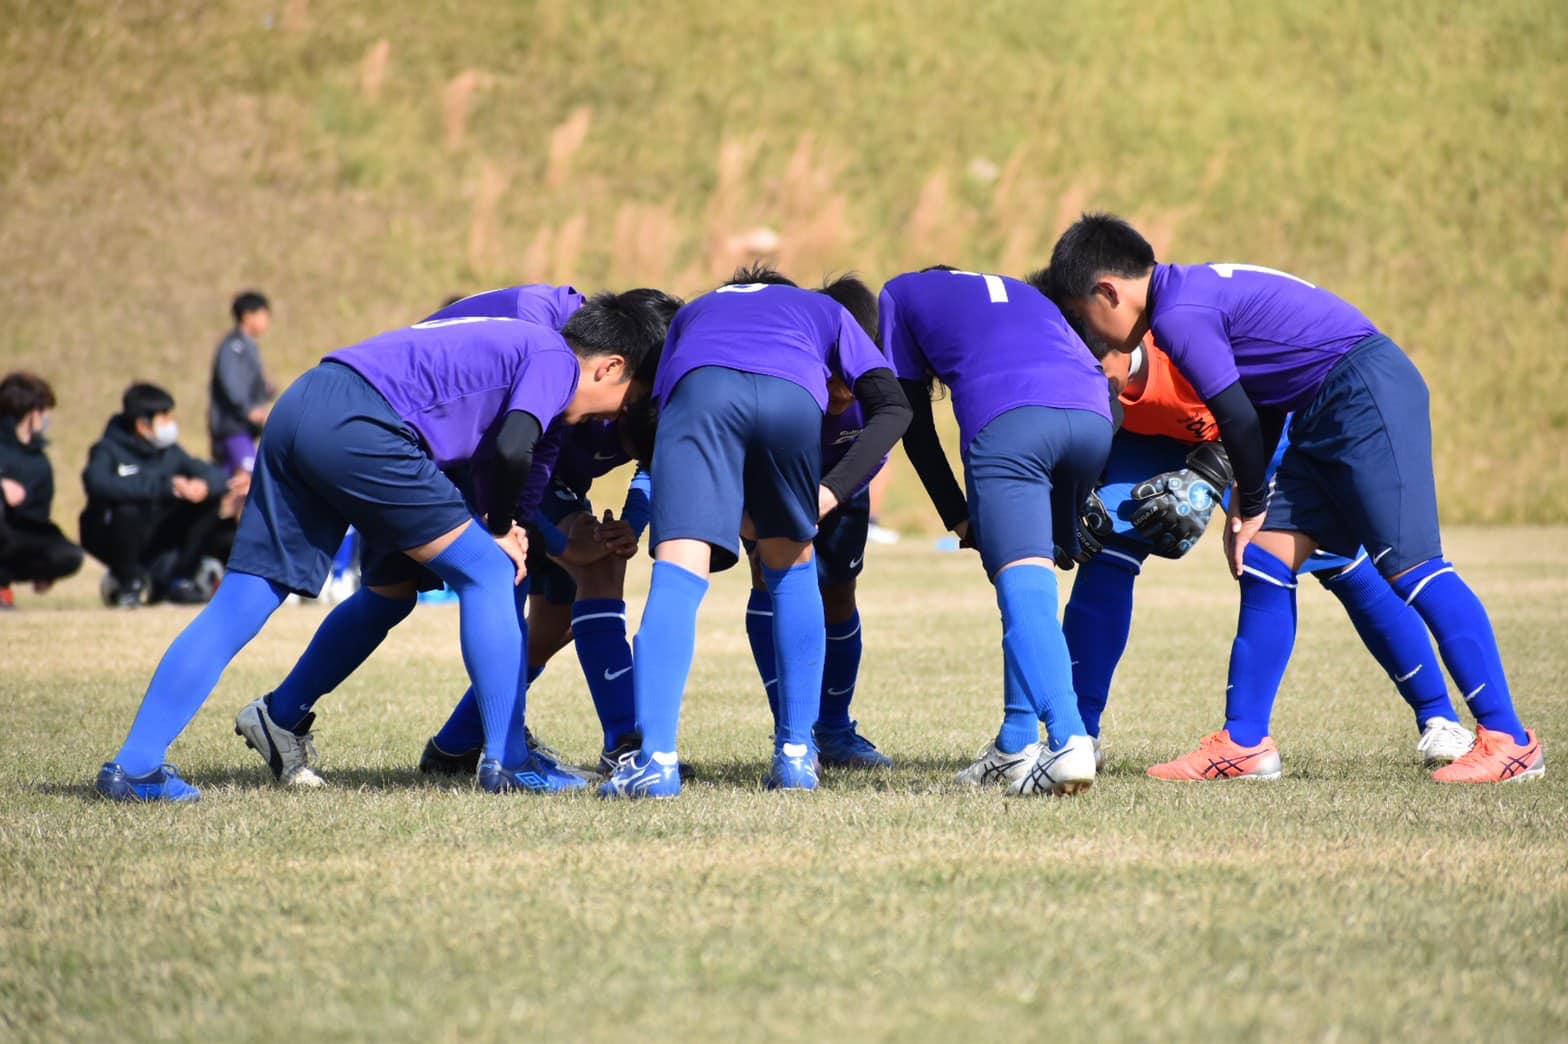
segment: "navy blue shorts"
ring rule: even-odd
[[[816,534],[823,414],[812,395],[798,384],[779,378],[713,366],[698,368],[682,377],[660,413],[652,471],[656,491],[651,504],[651,547],[672,539],[697,539],[712,545],[712,570],[728,569],[738,561],[740,523],[743,511],[751,516],[759,538],[782,538],[809,543]]]
[[[529,575],[532,581],[531,593],[554,605],[571,605],[576,599],[577,588],[575,582],[565,568],[550,558],[543,540],[534,537],[530,542],[527,563]],[[551,524],[559,528],[565,519],[579,513],[594,514],[594,508],[586,496],[578,493],[561,483],[552,483],[543,496],[539,510]]]
[[[263,577],[307,596],[318,594],[330,572],[333,557],[350,523],[363,534],[367,562],[425,544],[465,523],[471,518],[460,493],[425,451],[416,432],[401,419],[379,393],[351,368],[328,361],[305,373],[274,404],[260,444],[248,500],[241,517],[228,565],[230,569]]]
[[[1026,557],[1052,558],[1055,546],[1070,554],[1077,551],[1076,521],[1084,501],[1101,476],[1111,445],[1113,425],[1106,419],[1090,411],[1025,405],[1002,413],[987,424],[971,441],[964,460],[970,517],[986,572],[993,577],[1005,565]]]
[[[1312,404],[1294,414],[1289,429],[1290,444],[1278,466],[1265,529],[1305,533],[1332,554],[1354,558],[1363,546],[1383,576],[1392,576],[1442,554],[1433,469],[1428,390],[1418,370],[1401,349],[1385,336],[1375,335],[1355,347],[1330,371]]]

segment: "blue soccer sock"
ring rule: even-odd
[[[454,589],[460,598],[460,641],[464,662],[472,682],[484,733],[484,757],[498,760],[504,767],[515,768],[527,758],[523,734],[526,676],[523,669],[524,647],[514,599],[514,563],[478,524],[469,524],[449,546],[427,564]]]
[[[851,726],[849,710],[854,694],[863,648],[860,616],[857,610],[849,620],[825,624],[826,646],[820,704],[817,724],[826,729],[845,729]]]
[[[338,687],[382,642],[390,630],[404,619],[416,605],[416,601],[386,598],[367,588],[361,588],[329,613],[290,673],[267,698],[268,713],[274,722],[286,729],[294,729],[305,717],[319,698]]]
[[[752,589],[746,609],[746,630],[750,647],[765,693],[776,732],[778,723],[778,684],[777,663],[773,630],[773,602],[771,594],[765,589]]]
[[[1225,727],[1234,742],[1245,747],[1254,747],[1268,735],[1272,708],[1293,647],[1297,617],[1295,576],[1286,563],[1250,543],[1244,550],[1238,623],[1229,663]]]
[[[709,585],[708,580],[672,562],[656,561],[653,567],[649,593],[634,644],[634,680],[636,719],[642,732],[642,752],[669,756],[675,754],[681,704],[694,653],[697,611]]]
[[[626,602],[616,599],[580,599],[573,604],[572,629],[576,650],[603,732],[604,750],[611,750],[636,728],[632,651],[627,639]]]
[[[1020,677],[1013,656],[1004,641],[1003,656],[1004,678],[1004,719],[995,741],[996,747],[1004,753],[1014,754],[1040,739],[1040,716]]]
[[[1052,748],[1057,750],[1072,736],[1086,734],[1073,689],[1071,663],[1066,641],[1057,620],[1058,596],[1056,577],[1048,566],[1016,565],[999,572],[994,580],[1003,624],[1003,652],[1018,685],[1034,709],[1038,720],[1045,723]]]
[[[449,754],[461,754],[482,748],[484,744],[484,730],[474,689],[471,683],[434,739],[438,748]],[[526,650],[528,643],[527,616],[526,612],[530,583],[527,578],[514,588],[514,606],[519,625],[522,648]],[[526,676],[530,686],[543,670],[542,666],[538,668],[530,667]]]
[[[1089,736],[1100,736],[1100,720],[1107,703],[1113,676],[1128,643],[1133,609],[1134,586],[1142,568],[1139,560],[1118,550],[1113,553],[1104,552],[1081,565],[1063,614],[1062,627],[1072,661],[1073,683],[1081,716]]]
[[[762,575],[774,602],[774,642],[777,653],[779,714],[775,737],[776,748],[781,749],[788,744],[809,746],[813,743],[812,732],[820,711],[826,641],[823,605],[814,561],[807,561],[782,570],[762,566]]]
[[[1362,558],[1347,569],[1323,580],[1323,584],[1341,602],[1364,645],[1387,673],[1415,715],[1418,731],[1433,717],[1455,721],[1459,720],[1426,628],[1419,615],[1400,598],[1366,558]]]
[[[286,589],[260,577],[231,570],[209,603],[179,634],[159,662],[124,744],[114,759],[129,775],[140,776],[158,768],[165,760],[168,746],[186,727],[207,698],[232,658],[254,637],[287,595]]]
[[[1488,729],[1508,733],[1520,744],[1528,742],[1526,731],[1515,710],[1492,626],[1483,604],[1447,561],[1437,557],[1422,563],[1392,582],[1394,589],[1417,612],[1435,637],[1440,655],[1479,724]]]

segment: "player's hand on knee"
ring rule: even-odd
[[[573,566],[587,566],[609,555],[609,550],[599,539],[600,524],[590,513],[579,513],[573,517],[566,532],[567,544],[557,557],[562,563]]]
[[[1266,512],[1252,517],[1241,517],[1236,507],[1237,499],[1233,496],[1231,509],[1228,513],[1224,544],[1224,548],[1228,564],[1234,578],[1240,579],[1245,549],[1261,530],[1266,517]]]
[[[508,533],[493,537],[496,542],[512,561],[515,567],[514,585],[520,584],[527,576],[527,567],[526,563],[528,540],[526,531],[514,522]]]
[[[606,509],[604,518],[597,527],[596,538],[610,554],[627,559],[635,556],[638,546],[638,539],[630,524],[623,519],[617,519],[610,510]]]

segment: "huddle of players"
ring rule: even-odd
[[[810,292],[760,265],[685,305],[653,289],[584,298],[569,287],[516,287],[462,300],[421,322],[331,354],[280,397],[265,435],[225,584],[162,658],[121,752],[98,773],[98,792],[120,800],[193,800],[200,795],[163,758],[231,660],[290,591],[316,592],[347,524],[364,534],[365,587],[334,610],[280,687],[241,710],[235,728],[286,784],[315,785],[312,705],[341,682],[411,610],[420,587],[446,582],[460,593],[462,651],[472,685],[420,759],[425,772],[469,773],[488,791],[565,791],[587,787],[589,773],[566,767],[523,726],[527,685],[557,649],[574,640],[604,731],[601,797],[674,797],[683,786],[676,732],[708,575],[751,555],[755,583],[746,626],[776,721],[768,788],[815,789],[821,764],[887,765],[848,715],[861,649],[853,586],[865,549],[864,487],[899,438],[946,527],[979,553],[1002,615],[1004,723],[957,779],[1025,794],[1076,793],[1104,766],[1098,730],[1114,669],[1128,641],[1134,581],[1149,554],[1180,558],[1199,536],[1215,502],[1226,502],[1225,552],[1241,596],[1222,728],[1150,774],[1161,779],[1277,778],[1281,770],[1269,715],[1294,642],[1296,573],[1316,570],[1417,714],[1421,750],[1438,781],[1499,782],[1544,774],[1542,747],[1516,716],[1487,613],[1440,551],[1426,388],[1410,360],[1350,304],[1294,276],[1253,265],[1159,265],[1146,241],[1119,218],[1086,214],[1056,244],[1049,268],[1024,280],[939,267],[894,277],[877,298],[851,277]],[[655,565],[640,626],[629,644],[621,581],[646,524]],[[597,520],[585,494],[594,477],[636,458],[641,464],[623,512]],[[929,406],[937,383],[951,393],[965,471],[961,487],[942,449]],[[1439,653],[1478,722],[1474,737],[1459,725],[1435,662]],[[1059,626],[1055,566],[1082,568]]]

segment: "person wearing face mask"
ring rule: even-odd
[[[132,607],[149,600],[198,605],[212,594],[195,581],[203,558],[225,559],[232,539],[235,489],[223,469],[193,457],[177,444],[179,429],[174,414],[175,401],[165,389],[139,382],[124,392],[121,413],[111,418],[101,439],[91,448],[83,479],[89,501],[80,518],[83,547],[110,569],[102,593],[111,606]]]
[[[31,580],[36,591],[45,592],[56,580],[75,574],[82,564],[83,554],[50,519],[54,487],[53,468],[44,451],[50,412],[57,402],[47,381],[31,373],[15,372],[0,379],[0,610],[15,606],[11,583]]]

